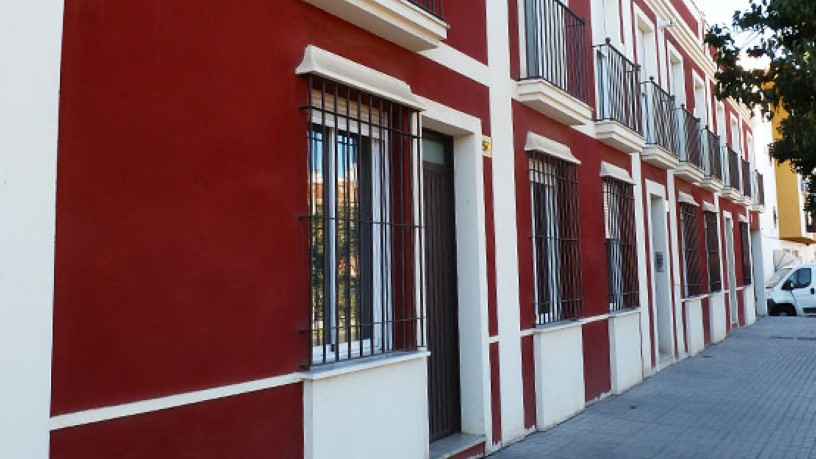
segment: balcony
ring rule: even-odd
[[[725,186],[722,191],[722,195],[731,200],[738,203],[742,202],[742,187],[740,169],[740,158],[738,153],[729,146],[724,146],[723,149],[724,155],[726,159],[726,175]]]
[[[567,125],[579,125],[591,123],[592,118],[592,108],[588,105],[589,93],[585,20],[574,13],[565,5],[557,0],[529,0],[525,2],[526,8],[524,16],[526,68],[518,85],[518,96],[520,101],[538,112]]]
[[[700,120],[696,117],[683,106],[676,109],[676,117],[678,129],[677,142],[677,151],[679,156],[680,162],[679,166],[675,169],[675,176],[679,177],[694,183],[700,183],[705,177],[705,170],[703,150],[703,132],[700,127]]]
[[[678,166],[679,160],[676,151],[678,145],[677,124],[675,113],[674,98],[656,84],[652,77],[650,80],[641,84],[643,103],[645,147],[642,154],[643,161],[665,169],[673,169]]]
[[[743,194],[743,203],[747,205],[751,205],[753,201],[753,197],[752,182],[751,177],[752,177],[750,164],[746,159],[741,159],[741,169],[742,183],[741,190]]]
[[[597,99],[598,110],[596,118],[596,135],[599,140],[619,150],[629,153],[640,153],[645,144],[642,134],[641,88],[639,76],[639,67],[625,57],[622,53],[612,46],[608,38],[605,43],[594,47],[596,65]]]
[[[443,0],[303,0],[374,34],[415,52],[436,48],[447,36],[448,25],[443,19]]]
[[[701,132],[702,141],[703,165],[704,177],[700,184],[705,188],[711,191],[718,192],[722,190],[724,185],[724,179],[721,142],[719,137],[712,132],[706,127]]]
[[[764,182],[763,175],[757,171],[754,171],[754,188],[752,210],[760,212],[765,212],[765,205]]]

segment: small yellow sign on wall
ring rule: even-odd
[[[483,157],[484,156],[490,158],[492,158],[492,138],[489,136],[483,135],[482,144]]]

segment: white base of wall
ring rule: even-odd
[[[640,310],[634,310],[618,314],[611,314],[609,320],[610,352],[611,384],[613,394],[619,394],[642,382],[643,376],[640,352],[641,341],[640,336]]]
[[[705,346],[704,336],[702,302],[700,299],[692,299],[684,302],[687,339],[689,355],[694,356],[703,350]]]
[[[727,322],[724,292],[719,292],[711,295],[709,300],[710,318],[710,330],[712,343],[716,343],[725,339],[727,332]]]
[[[541,330],[534,338],[536,390],[537,427],[542,430],[550,427],[569,418],[583,409],[585,405],[585,394],[583,356],[582,329],[581,324],[575,323],[567,326]]]
[[[306,459],[341,458],[370,459],[388,458],[399,459],[427,458],[429,454],[427,383],[427,353],[420,353],[416,358],[399,362],[321,378],[316,372],[313,379],[304,381],[304,453]]]
[[[748,285],[742,290],[743,296],[744,312],[745,322],[746,326],[751,325],[756,322],[757,318],[757,313],[756,309],[753,285]]]

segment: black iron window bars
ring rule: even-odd
[[[748,285],[752,283],[751,256],[750,251],[749,228],[747,222],[741,222],[739,223],[742,260],[742,275],[743,285]]]
[[[605,43],[595,46],[598,111],[598,121],[610,120],[615,121],[625,126],[636,133],[643,133],[640,88],[640,67],[628,59],[612,45],[608,38]]]
[[[417,164],[420,136],[419,116],[414,110],[384,99],[320,77],[309,75],[307,103],[303,110],[307,116],[308,235],[310,312],[310,348],[312,365],[345,360],[402,350],[415,349],[424,345],[424,312],[422,292],[418,281],[422,279],[420,203],[415,194],[421,179]]]
[[[747,197],[751,198],[753,195],[751,180],[750,164],[746,159],[741,159],[742,190],[743,194]]]
[[[559,0],[525,0],[526,74],[525,79],[543,79],[583,102],[588,102],[588,77],[585,20],[578,16]]]
[[[684,297],[689,297],[702,294],[701,265],[701,261],[699,245],[699,235],[697,214],[698,210],[697,206],[687,203],[680,203],[681,237],[684,265]]]
[[[740,161],[739,154],[729,146],[725,146],[724,150],[728,160],[727,162],[728,170],[728,178],[726,186],[733,189],[741,191],[741,179],[739,167],[740,167]]]
[[[560,159],[533,151],[529,160],[529,176],[531,188],[533,265],[535,282],[535,310],[538,324],[542,325],[581,317],[583,312],[579,223],[577,166]]]
[[[646,145],[656,145],[676,155],[677,138],[674,97],[670,95],[656,83],[653,77],[642,83],[642,90],[644,117],[644,133]]]
[[[706,248],[709,288],[709,292],[717,292],[722,290],[722,285],[720,269],[719,231],[718,222],[718,214],[715,212],[704,211],[704,220],[706,239]]]
[[[440,19],[444,19],[443,8],[443,0],[407,0],[411,3],[419,7],[435,16]]]
[[[722,150],[719,136],[715,134],[707,127],[702,130],[704,165],[705,176],[711,178],[719,180],[721,183],[724,180],[722,154]]]
[[[603,184],[605,232],[607,251],[608,283],[608,294],[610,311],[614,311],[637,307],[639,303],[637,252],[635,234],[634,187],[630,184],[620,180],[605,176]]]
[[[703,132],[700,126],[700,120],[687,110],[683,104],[677,109],[678,137],[678,149],[680,160],[693,165],[702,171],[706,169],[703,160]]]

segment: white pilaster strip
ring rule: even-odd
[[[648,302],[650,285],[648,280],[646,242],[647,238],[645,229],[644,190],[642,177],[641,160],[639,154],[632,154],[631,159],[631,170],[634,183],[635,211],[635,221],[639,287],[641,343],[642,374],[645,378],[652,373],[651,358],[652,354],[650,322],[651,309]]]
[[[57,0],[0,1],[0,144],[0,269],[0,458],[46,459],[49,455],[49,432],[53,302],[56,170],[63,1]]]
[[[672,264],[673,317],[674,322],[677,351],[679,358],[686,358],[685,345],[685,331],[683,327],[681,269],[681,257],[679,243],[679,221],[677,213],[677,203],[675,178],[673,173],[669,173],[667,179],[667,204],[669,207],[669,225],[670,245],[672,253],[671,260]]]
[[[498,326],[500,336],[499,349],[500,360],[502,440],[506,443],[524,435],[524,417],[521,350],[516,214],[512,112],[512,88],[508,83],[510,76],[510,64],[509,55],[510,43],[508,30],[509,16],[507,1],[489,1],[487,6],[488,58],[488,72],[490,84],[490,95],[489,100],[493,142],[493,179],[496,279]]]

